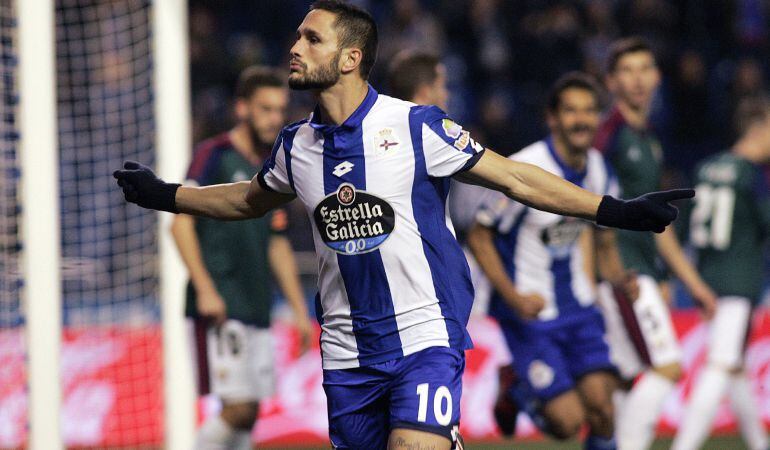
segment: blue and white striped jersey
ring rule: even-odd
[[[284,128],[258,178],[264,189],[297,195],[311,219],[319,270],[316,310],[322,328],[321,345],[324,369],[339,369],[370,365],[408,355],[429,347],[440,346],[463,350],[472,346],[466,327],[474,296],[466,260],[456,240],[446,207],[450,176],[473,167],[484,149],[437,107],[417,105],[382,95],[370,87],[365,100],[343,124],[336,126],[319,123],[316,110],[308,119]]]
[[[578,240],[581,234],[590,223],[581,219],[565,217],[528,207],[497,192],[489,192],[485,197],[476,217],[478,223],[496,230],[495,244],[510,277],[522,293],[541,295],[547,303],[538,317],[542,322],[568,318],[570,313],[580,311],[594,302],[596,294],[594,285],[589,279]],[[594,193],[618,196],[617,181],[600,153],[593,148],[588,150],[586,166],[583,172],[578,172],[568,166],[559,158],[549,138],[535,143],[512,155],[510,159],[536,165]],[[500,320],[517,320],[515,313],[496,293],[490,305],[490,314]]]

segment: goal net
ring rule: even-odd
[[[57,0],[56,5],[57,110],[59,138],[63,305],[62,367],[62,402],[63,439],[67,445],[86,446],[129,447],[162,443],[162,357],[158,293],[157,222],[155,214],[125,203],[110,174],[128,158],[153,166],[155,160],[150,11],[150,2],[146,0]]]
[[[17,152],[18,134],[16,119],[18,102],[17,87],[16,23],[12,0],[0,0],[0,369],[0,444],[0,448],[20,446],[23,442],[26,423],[26,377],[24,371],[25,356],[21,294],[22,281],[19,259],[21,243],[19,239],[19,224],[20,208],[18,192],[20,170]]]

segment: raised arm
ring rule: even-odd
[[[534,165],[508,159],[490,150],[486,150],[479,160],[472,168],[460,175],[460,181],[469,182],[499,191],[509,197],[526,205],[542,210],[562,215],[568,215],[590,220],[595,220],[599,205],[602,200],[601,196],[585,190],[569,182]]]
[[[678,199],[694,197],[694,190],[686,189],[650,193],[628,201],[620,200],[606,195],[602,197],[579,187],[574,184],[533,165],[515,161],[503,157],[490,150],[486,150],[473,167],[457,176],[460,181],[476,184],[500,191],[509,197],[526,205],[549,212],[592,220],[602,225],[633,230],[662,232],[677,216],[677,209],[667,202]]]
[[[264,190],[258,182],[256,177],[250,181],[201,187],[183,186],[172,183],[167,183],[160,179],[147,167],[135,162],[127,161],[122,170],[117,170],[113,174],[118,184],[123,190],[126,201],[133,203],[145,208],[208,217],[223,220],[239,220],[260,217],[272,209],[293,199],[294,195],[280,193]]]

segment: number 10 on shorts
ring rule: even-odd
[[[451,392],[447,387],[442,385],[436,389],[433,400],[433,411],[436,421],[440,425],[445,426],[450,424],[452,415],[452,405]],[[419,397],[418,415],[417,418],[418,422],[427,422],[427,412],[429,396],[429,383],[422,383],[417,386],[416,392]],[[443,407],[446,401],[446,408]]]

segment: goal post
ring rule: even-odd
[[[183,313],[186,274],[169,232],[172,214],[151,212],[125,202],[110,173],[124,160],[133,159],[155,167],[160,176],[173,182],[183,178],[191,152],[191,124],[188,46],[187,0],[0,0],[0,210],[0,359],[6,366],[0,375],[0,448],[60,449],[65,448],[140,448],[162,446],[170,450],[187,450],[193,446],[197,405]]]
[[[60,421],[61,400],[60,367],[61,310],[60,249],[58,186],[58,162],[56,102],[55,35],[54,0],[17,1],[15,5],[18,21],[18,77],[20,96],[19,114],[22,206],[21,233],[24,248],[22,255],[22,271],[24,275],[23,302],[25,307],[29,400],[29,449],[63,449]]]
[[[185,172],[190,156],[192,145],[188,49],[187,0],[156,0],[153,5],[155,113],[157,130],[156,143],[157,169],[162,179],[179,180]],[[167,213],[159,213],[160,294],[163,334],[164,366],[165,438],[168,450],[183,450],[192,448],[195,428],[196,404],[189,348],[185,341],[185,324],[183,315],[184,289],[186,274],[169,232],[172,215]]]

